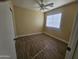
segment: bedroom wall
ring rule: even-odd
[[[51,35],[61,39],[67,42],[69,41],[70,34],[73,26],[72,26],[75,19],[75,17],[77,10],[77,3],[75,2],[70,4],[57,8],[45,13],[45,24],[46,22],[46,16],[49,15],[55,14],[61,12],[62,12],[63,15],[62,16],[61,26],[61,30],[59,31],[57,31],[47,27],[46,28],[44,23],[44,32],[45,32]]]
[[[33,33],[42,32],[43,26],[43,21],[44,21],[43,17],[44,17],[43,13],[31,10],[28,9],[15,6],[14,7],[15,20],[16,28],[16,33],[17,37],[19,35],[24,35]]]

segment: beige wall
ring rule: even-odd
[[[16,35],[22,35],[34,33],[41,32],[43,28],[43,20],[44,22],[43,15],[44,17],[43,13],[31,10],[27,9],[14,6],[15,19],[16,29]]]
[[[72,3],[68,5],[66,5],[61,7],[50,11],[45,13],[45,22],[46,20],[46,16],[48,15],[55,14],[61,12],[62,12],[63,16],[62,14],[61,28],[61,31],[56,31],[50,28],[44,27],[44,32],[48,32],[47,33],[62,39],[66,41],[69,41],[69,38],[71,31],[74,20],[76,14],[77,4],[78,3]]]

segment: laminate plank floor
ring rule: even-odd
[[[16,46],[17,59],[64,59],[66,51],[67,44],[64,43],[60,41],[45,34],[37,34],[39,35],[34,35],[22,37],[16,39],[15,47]]]

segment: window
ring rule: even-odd
[[[46,27],[52,27],[58,29],[60,28],[61,23],[61,19],[62,13],[57,13],[59,14],[49,15],[47,16],[46,25]]]

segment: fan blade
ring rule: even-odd
[[[53,3],[48,3],[50,4],[45,5],[46,8],[48,6],[53,7]]]
[[[33,0],[39,5],[40,7],[40,4],[37,0]]]
[[[41,1],[41,4],[43,4],[43,0],[39,0]]]

